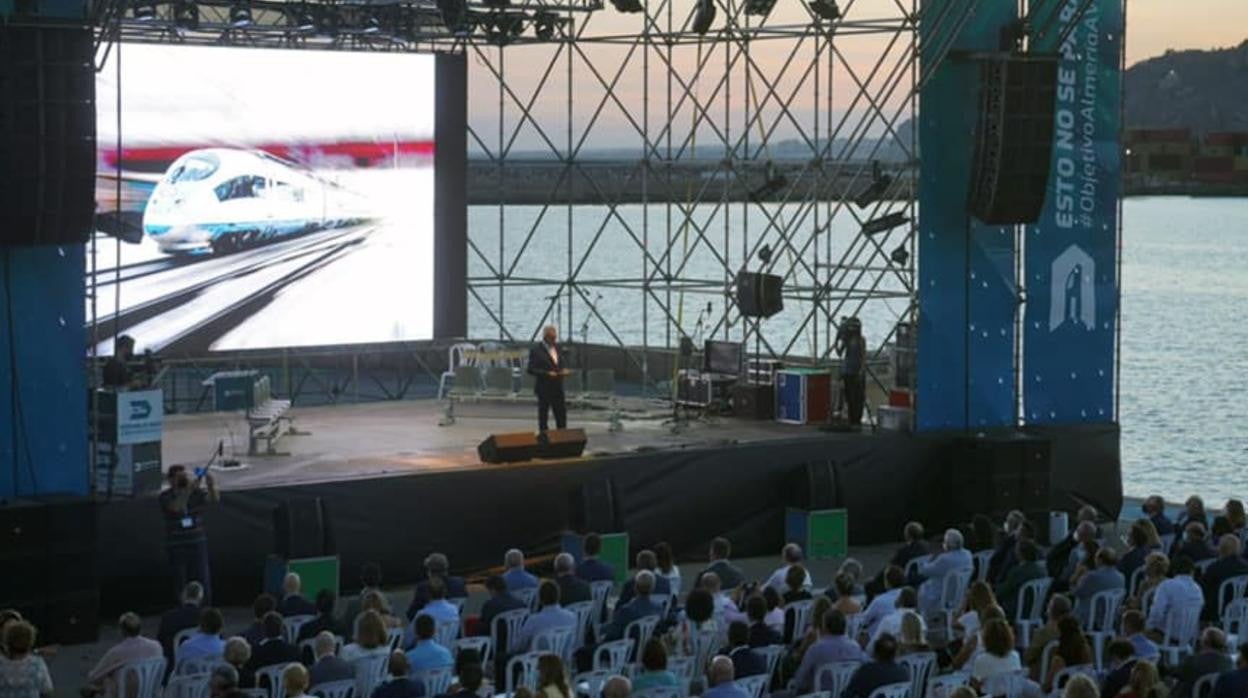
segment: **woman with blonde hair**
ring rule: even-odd
[[[932,651],[924,636],[924,626],[918,614],[912,611],[907,611],[902,615],[898,640],[898,656]]]
[[[226,640],[223,652],[224,661],[234,667],[238,673],[238,688],[244,689],[255,688],[255,679],[254,670],[248,668],[252,653],[249,643],[241,636],[232,636]]]
[[[1094,680],[1090,677],[1084,674],[1078,674],[1069,678],[1065,686],[1062,693],[1063,698],[1100,698],[1099,688]]]
[[[374,611],[379,615],[386,628],[394,628],[403,627],[403,622],[397,617],[393,613],[388,600],[384,595],[377,591],[373,590],[366,593],[361,600],[361,607],[363,612]]]
[[[1152,552],[1147,555],[1144,564],[1144,576],[1136,590],[1132,602],[1133,608],[1142,609],[1142,601],[1147,593],[1158,586],[1168,578],[1170,560],[1163,552]]]
[[[539,657],[537,666],[538,674],[538,690],[539,698],[571,698],[571,691],[569,687],[563,662],[557,654],[544,654]]]
[[[353,642],[343,647],[341,653],[341,658],[348,663],[361,658],[376,656],[389,656],[390,650],[387,629],[381,615],[376,610],[366,610],[361,614],[356,623],[356,635]]]
[[[309,687],[310,679],[307,669],[299,662],[288,664],[282,673],[282,679],[286,698],[304,698]]]
[[[1138,660],[1132,669],[1127,688],[1118,695],[1128,698],[1166,698],[1168,691],[1166,685],[1161,679],[1157,667],[1153,662],[1145,660]]]
[[[981,647],[979,632],[985,620],[982,616],[987,609],[998,606],[994,593],[990,585],[983,581],[976,581],[969,587],[961,614],[954,622],[954,628],[963,631],[963,644],[952,659],[953,667],[960,668],[970,661]]]

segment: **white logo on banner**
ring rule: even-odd
[[[1095,262],[1089,254],[1076,244],[1072,244],[1056,257],[1051,266],[1051,296],[1049,330],[1054,331],[1066,323],[1081,324],[1090,331],[1096,328],[1095,275]]]

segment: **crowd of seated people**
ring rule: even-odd
[[[985,517],[929,540],[918,521],[903,527],[904,542],[884,567],[868,578],[859,562],[847,559],[829,579],[816,580],[797,545],[784,545],[777,569],[754,581],[732,560],[729,540],[716,538],[687,592],[666,544],[639,551],[626,583],[615,585],[615,570],[601,556],[601,538],[587,535],[580,563],[566,552],[554,558],[550,577],[538,577],[517,548],[503,554],[503,572],[486,579],[488,598],[475,616],[463,613],[467,587],[442,553],[429,554],[405,614],[395,614],[375,563],[361,569],[359,594],[341,603],[329,591],[305,598],[298,575],[287,575],[279,598],[262,593],[253,604],[253,622],[228,635],[219,609],[205,606],[202,585],[188,583],[180,605],[163,614],[155,640],[144,638],[138,616],[126,614],[117,622],[123,639],[103,655],[87,678],[87,691],[113,697],[125,667],[164,658],[167,678],[202,670],[213,697],[271,687],[279,674],[285,698],[317,693],[345,681],[377,698],[447,695],[463,698],[501,693],[566,698],[585,693],[587,671],[610,675],[590,688],[592,696],[621,696],[672,689],[723,698],[800,695],[836,689],[831,698],[870,698],[879,688],[907,682],[917,670],[947,695],[977,695],[1168,698],[1243,698],[1248,695],[1248,645],[1232,640],[1248,617],[1248,565],[1242,538],[1248,533],[1242,504],[1233,500],[1212,522],[1199,498],[1190,498],[1176,521],[1167,517],[1163,499],[1150,497],[1122,540],[1113,540],[1094,509],[1080,509],[1067,536],[1046,549],[1023,514],[1010,511],[998,525]],[[46,665],[34,651],[36,629],[18,618],[3,616],[0,690],[6,695],[48,695],[52,688]],[[621,664],[612,647],[629,641],[628,659]],[[853,671],[837,675],[835,664]]]

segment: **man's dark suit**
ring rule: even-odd
[[[736,588],[742,584],[744,580],[744,575],[740,568],[734,565],[727,560],[721,559],[712,563],[699,574],[696,586],[700,585],[701,577],[709,572],[715,573],[721,582],[721,589],[726,591]]]
[[[344,680],[355,680],[355,670],[352,664],[335,656],[327,656],[314,663],[309,670],[309,685],[314,688],[320,684]]]
[[[886,662],[872,661],[859,667],[854,673],[842,694],[843,698],[867,698],[876,689],[882,686],[897,683],[907,682],[909,678],[909,672],[905,667],[894,662]]]
[[[279,639],[267,639],[253,648],[251,657],[246,666],[248,670],[254,672],[259,669],[269,666],[287,664],[300,661],[298,647]]]
[[[671,595],[670,581],[667,578],[656,575],[654,588],[652,593],[655,598],[665,598]],[[619,597],[616,603],[620,605],[626,604],[634,598],[635,594],[634,586],[635,576],[625,581]]]
[[[1129,681],[1131,673],[1137,660],[1133,658],[1127,661],[1110,671],[1105,677],[1101,687],[1101,695],[1110,698],[1117,696],[1121,689],[1127,685]]]
[[[560,591],[560,604],[565,607],[572,604],[588,601],[592,601],[592,589],[589,583],[574,574],[566,574],[555,577],[555,581]]]
[[[924,540],[909,541],[897,550],[889,561],[889,565],[896,566],[904,571],[910,560],[929,555],[929,549],[927,544]],[[881,569],[872,580],[866,584],[865,589],[869,599],[886,591],[884,580],[885,569]],[[922,580],[916,578],[912,580],[907,579],[906,584],[917,587]],[[834,590],[833,586],[829,586],[828,590]]]
[[[412,621],[419,612],[429,601],[429,580],[425,579],[417,583],[413,598],[406,612],[407,620]],[[441,578],[445,586],[447,599],[468,598],[466,583],[462,577],[449,575]]]
[[[345,637],[347,633],[342,623],[338,622],[332,615],[320,615],[301,626],[297,640],[301,642],[305,640],[313,638],[323,631],[327,631],[335,635]]]
[[[1143,566],[1146,558],[1153,550],[1144,546],[1133,547],[1121,556],[1118,563],[1118,569],[1130,583],[1131,578],[1135,570]]]
[[[314,603],[298,594],[293,594],[282,599],[278,606],[278,613],[284,617],[288,617],[304,615],[317,615],[318,611]]]
[[[1210,564],[1201,577],[1201,585],[1204,592],[1205,602],[1202,611],[1202,619],[1209,621],[1216,621],[1218,610],[1218,593],[1220,585],[1226,580],[1237,576],[1248,575],[1248,561],[1236,555],[1229,557],[1223,557]]]
[[[424,683],[405,676],[404,677],[394,678],[377,685],[374,690],[371,698],[419,698],[425,696],[425,690]]]
[[[1241,698],[1248,695],[1248,668],[1241,668],[1220,674],[1210,698]]]
[[[576,569],[576,573],[578,577],[588,582],[610,581],[614,580],[614,572],[611,565],[602,561],[596,557],[587,558],[580,562]],[[561,598],[561,604],[565,605],[569,602]]]
[[[1170,695],[1176,698],[1191,698],[1193,686],[1198,679],[1210,673],[1220,673],[1229,671],[1233,668],[1231,658],[1221,652],[1204,650],[1184,659],[1174,674],[1177,679],[1174,689]]]
[[[1004,536],[990,558],[987,574],[989,584],[1002,583],[1010,569],[1018,563],[1016,555],[1017,535],[1010,534]]]
[[[490,635],[494,619],[500,614],[508,611],[521,609],[525,607],[524,603],[509,593],[505,592],[491,597],[485,601],[481,609],[478,635]]]
[[[538,402],[539,420],[539,430],[545,432],[548,428],[548,412],[553,410],[557,429],[566,429],[566,409],[562,375],[551,377],[551,371],[560,371],[564,369],[563,353],[557,344],[552,347],[542,342],[534,346],[530,351],[527,372],[535,377],[535,392]],[[553,348],[555,359],[550,355]]]
[[[606,641],[612,641],[622,639],[627,626],[631,623],[645,617],[652,616],[662,616],[662,605],[652,600],[650,596],[638,596],[629,603],[616,609],[612,621],[604,630],[604,637]]]
[[[198,626],[201,612],[200,606],[195,604],[184,604],[169,611],[162,615],[158,631],[157,638],[162,646],[168,664],[167,671],[171,671],[174,663],[173,640],[179,631]]]
[[[738,679],[763,674],[767,672],[767,659],[747,646],[740,646],[730,651],[729,656],[734,666],[734,677]]]
[[[762,622],[757,622],[750,625],[749,630],[749,646],[752,648],[767,647],[766,646],[783,644],[784,640],[780,633],[769,626]]]

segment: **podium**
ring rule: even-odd
[[[97,445],[94,490],[99,494],[131,497],[160,490],[162,476],[163,392],[158,389],[131,391],[120,391],[101,389],[96,392],[97,397],[88,404],[88,427]],[[92,414],[91,409],[98,399],[98,414]]]

